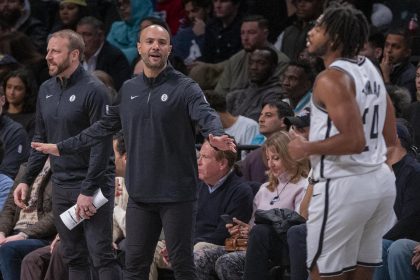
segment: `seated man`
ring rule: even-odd
[[[38,175],[31,187],[29,199],[26,203],[27,207],[23,210],[15,205],[13,195],[13,191],[9,193],[4,209],[0,213],[0,269],[4,280],[13,280],[20,279],[21,263],[24,256],[34,250],[48,244],[56,233],[56,231],[53,220],[51,191],[52,193],[51,176],[49,161],[48,159],[42,170]],[[14,185],[15,188],[20,181],[21,176],[25,173],[26,166],[22,165]]]
[[[411,258],[413,254],[413,249],[404,253],[408,248],[414,249],[416,243],[420,242],[420,229],[419,225],[420,217],[420,191],[418,187],[418,183],[420,179],[420,164],[416,159],[412,151],[413,139],[411,134],[405,125],[406,121],[398,119],[397,125],[398,141],[397,146],[388,153],[388,160],[392,165],[396,178],[396,182],[397,194],[394,208],[398,221],[383,237],[383,266],[375,270],[374,280],[389,279],[393,280],[400,279],[415,279],[414,274],[415,267],[412,267]],[[405,257],[408,253],[410,258]],[[411,243],[407,239],[413,240]]]
[[[287,103],[277,100],[272,100],[262,105],[262,110],[259,117],[259,130],[260,134],[255,137],[259,137],[260,141],[256,141],[251,144],[256,145],[260,145],[264,143],[265,139],[269,137],[276,132],[281,130],[285,130],[288,128],[284,123],[284,117],[293,116],[293,112],[291,108]],[[239,163],[241,172],[245,180],[250,181],[263,183],[267,181],[266,171],[267,167],[263,161],[262,149],[261,147],[249,153],[245,159]]]
[[[253,194],[250,186],[233,172],[232,168],[236,159],[236,153],[229,151],[221,151],[214,149],[206,140],[201,148],[198,160],[198,169],[200,182],[199,187],[198,207],[196,220],[194,244],[194,251],[204,248],[213,247],[219,245],[223,245],[225,240],[229,235],[224,222],[219,215],[226,214],[247,221],[250,219],[252,212]],[[155,252],[154,264],[152,264],[151,273],[149,279],[157,279],[156,265],[162,268],[168,267],[170,260],[167,259],[164,243],[160,241]]]
[[[2,210],[11,189],[13,185],[13,181],[19,170],[20,165],[27,160],[29,153],[29,148],[27,144],[27,134],[24,128],[18,123],[3,114],[3,109],[2,108],[5,103],[5,98],[4,93],[0,90],[0,141],[3,145],[4,153],[0,166],[0,211]]]
[[[256,49],[251,53],[247,62],[249,68],[247,85],[243,88],[231,91],[226,96],[228,111],[234,115],[242,115],[257,121],[260,113],[261,105],[271,99],[282,99],[283,97],[279,77],[276,72],[275,72],[278,60],[276,52],[271,48],[265,47]]]
[[[257,135],[259,128],[258,123],[252,119],[246,117],[241,115],[233,115],[227,111],[226,97],[214,91],[210,90],[205,91],[206,98],[210,105],[218,114],[222,123],[225,133],[232,136],[235,140],[238,145],[250,145],[253,139]]]

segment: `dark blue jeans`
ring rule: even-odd
[[[306,224],[302,224],[300,225],[292,226],[287,233],[287,239],[289,250],[291,276],[290,274],[290,280],[308,280],[308,273],[306,265],[306,237],[307,233]]]
[[[0,246],[0,267],[2,275],[4,280],[13,280],[20,279],[21,263],[24,257],[29,253],[39,248],[46,246],[49,242],[45,240],[35,239],[29,239],[25,240],[12,241],[7,243]]]
[[[197,207],[196,201],[171,203],[138,203],[129,198],[126,215],[126,268],[124,272],[124,279],[148,280],[150,268],[157,243],[162,227],[165,237],[168,252],[175,279],[180,280],[195,280],[196,278],[193,257],[193,237]]]
[[[279,265],[284,265],[287,260],[287,248],[286,241],[281,239],[276,233],[271,225],[263,224],[256,224],[250,232],[246,254],[244,277],[245,280],[256,280],[269,279],[269,271],[272,266]]]

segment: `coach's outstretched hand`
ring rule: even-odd
[[[50,154],[56,156],[60,156],[60,154],[58,148],[56,144],[43,143],[37,142],[32,142],[31,145],[31,147],[38,151],[43,153],[46,154]]]
[[[230,137],[227,135],[218,136],[214,136],[211,134],[209,134],[209,141],[210,145],[220,150],[225,151],[229,150],[233,152],[236,152],[236,144],[234,143],[234,139]]]

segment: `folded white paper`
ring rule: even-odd
[[[75,205],[71,207],[60,215],[60,217],[63,222],[69,230],[71,230],[79,224],[85,219],[81,217],[79,218],[81,219],[77,220],[76,215],[76,203]],[[104,196],[99,188],[94,194],[93,197],[93,201],[92,203],[96,209],[98,209],[106,203],[108,202],[108,199],[104,197]]]

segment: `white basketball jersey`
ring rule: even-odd
[[[385,162],[387,149],[382,132],[385,120],[387,103],[385,86],[381,75],[372,62],[364,57],[358,57],[358,60],[340,59],[335,61],[328,67],[337,69],[346,73],[353,78],[356,92],[356,99],[360,112],[364,127],[364,133],[366,141],[366,145],[364,150],[361,154],[342,155],[338,156],[324,155],[317,155],[311,156],[311,163],[314,170],[314,179],[325,179],[341,177],[367,173],[379,168],[381,164]],[[309,141],[316,141],[323,140],[339,133],[329,117],[328,113],[325,109],[321,108],[311,100],[311,117]],[[333,94],[340,94],[340,92],[336,92]]]

